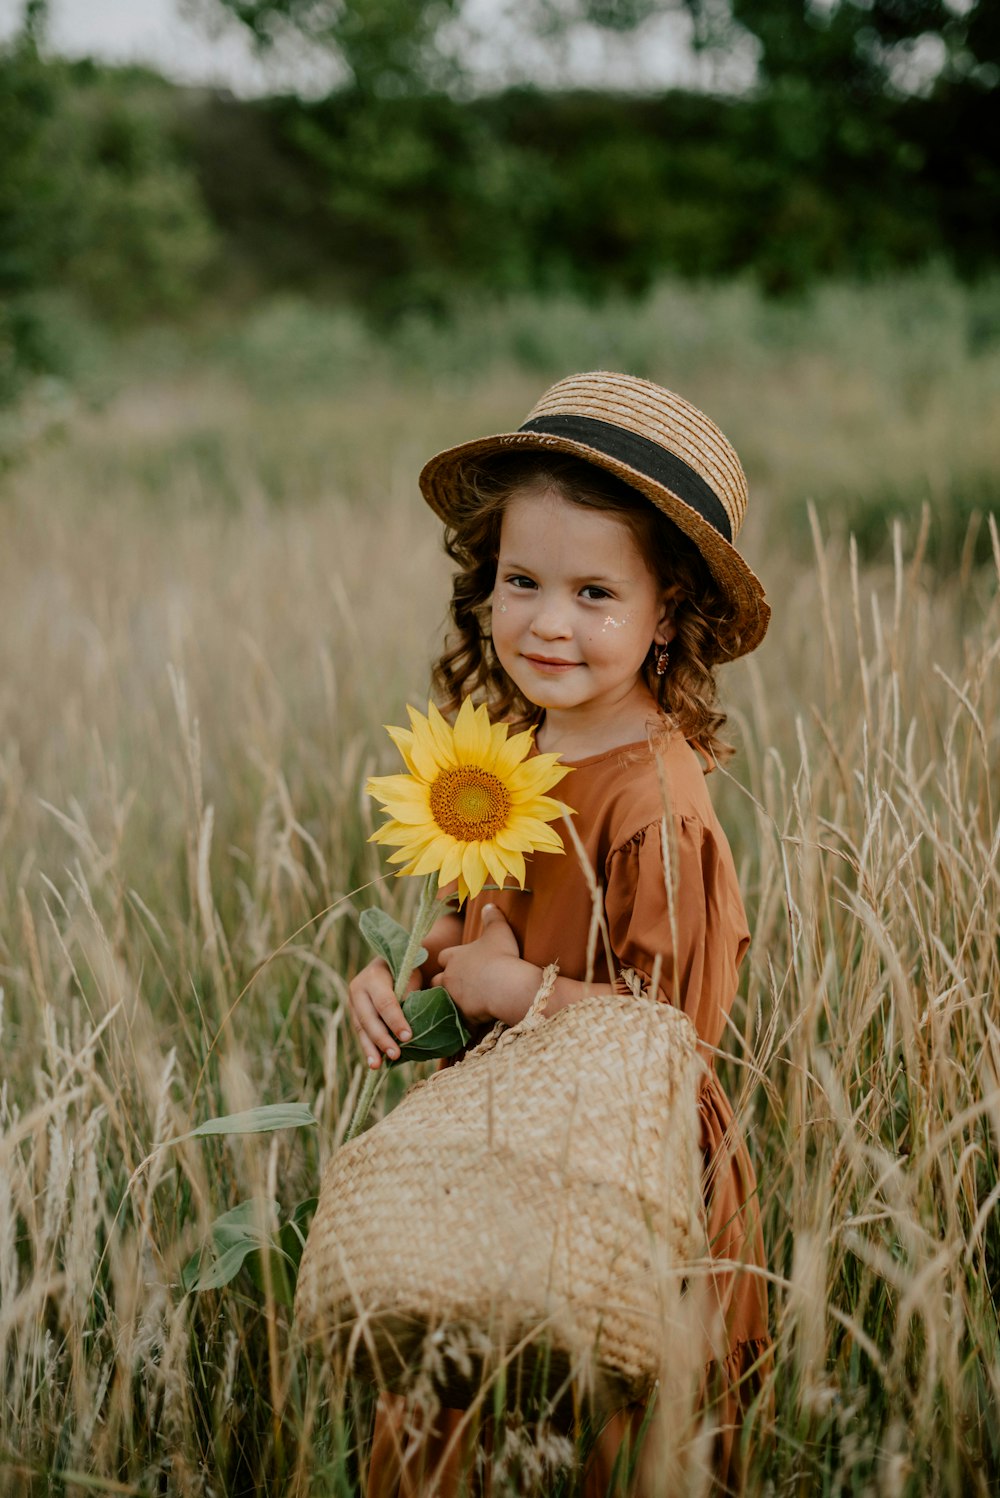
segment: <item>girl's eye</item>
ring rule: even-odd
[[[523,575],[512,575],[505,578],[505,582],[512,587],[519,589],[530,589],[536,586],[533,580]]]
[[[580,592],[594,601],[600,601],[610,598],[611,594],[605,589],[597,585],[587,585]]]

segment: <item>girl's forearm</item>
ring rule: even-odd
[[[557,977],[552,995],[546,1005],[546,1014],[550,1016],[571,1004],[585,997],[614,994],[615,990],[613,985],[606,983],[588,983],[563,977]]]
[[[527,963],[522,963],[525,970],[524,981],[501,995],[495,995],[492,1007],[493,1016],[509,1026],[513,1026],[521,1020],[527,1012],[542,982],[543,969]],[[556,980],[545,1007],[545,1013],[550,1017],[560,1010],[585,997],[593,995],[607,995],[616,992],[611,984],[603,983],[588,983],[559,976]]]

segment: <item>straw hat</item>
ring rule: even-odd
[[[588,372],[561,379],[543,395],[519,430],[469,441],[431,457],[420,474],[420,488],[429,505],[446,523],[454,524],[475,500],[464,477],[467,463],[503,452],[533,450],[572,454],[608,471],[647,497],[697,545],[732,609],[742,635],[738,654],[746,654],[762,641],[771,614],[761,584],[734,546],[745,516],[748,496],[746,477],[733,447],[710,419],[683,398],[647,380],[612,372]]]

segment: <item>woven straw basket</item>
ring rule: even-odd
[[[704,1249],[696,1094],[702,1069],[691,1024],[679,1011],[651,1000],[613,995],[586,998],[545,1019],[540,1013],[545,987],[524,1020],[511,1030],[498,1027],[461,1061],[415,1086],[389,1115],[336,1154],[326,1172],[299,1274],[295,1312],[301,1334],[341,1359],[351,1359],[388,1387],[403,1387],[423,1368],[448,1403],[465,1403],[502,1369],[506,1398],[543,1391],[581,1379],[613,1396],[639,1397],[659,1374],[689,1260]]]

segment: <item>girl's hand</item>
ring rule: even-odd
[[[477,939],[465,945],[446,947],[439,954],[440,970],[431,981],[446,989],[465,1018],[472,1024],[483,1024],[498,1019],[509,1025],[516,1023],[526,1012],[542,980],[542,970],[521,958],[516,937],[502,913],[495,906],[487,905],[483,911],[483,931]]]
[[[375,1070],[380,1066],[383,1052],[393,1061],[400,1055],[399,1044],[410,1039],[411,1035],[401,1008],[395,997],[392,974],[384,958],[375,958],[349,983],[348,1004],[351,1025],[357,1035],[368,1066]],[[420,975],[418,970],[411,976],[410,989],[420,986]]]
[[[385,1053],[393,1061],[400,1055],[399,1045],[412,1037],[395,994],[392,974],[383,958],[375,958],[349,984],[348,1005],[351,1025],[356,1034],[368,1065],[377,1070]],[[411,975],[407,985],[407,992],[430,985],[428,974],[439,966],[441,949],[462,939],[463,917],[449,911],[437,920],[425,939],[424,946],[428,953],[427,961]]]

